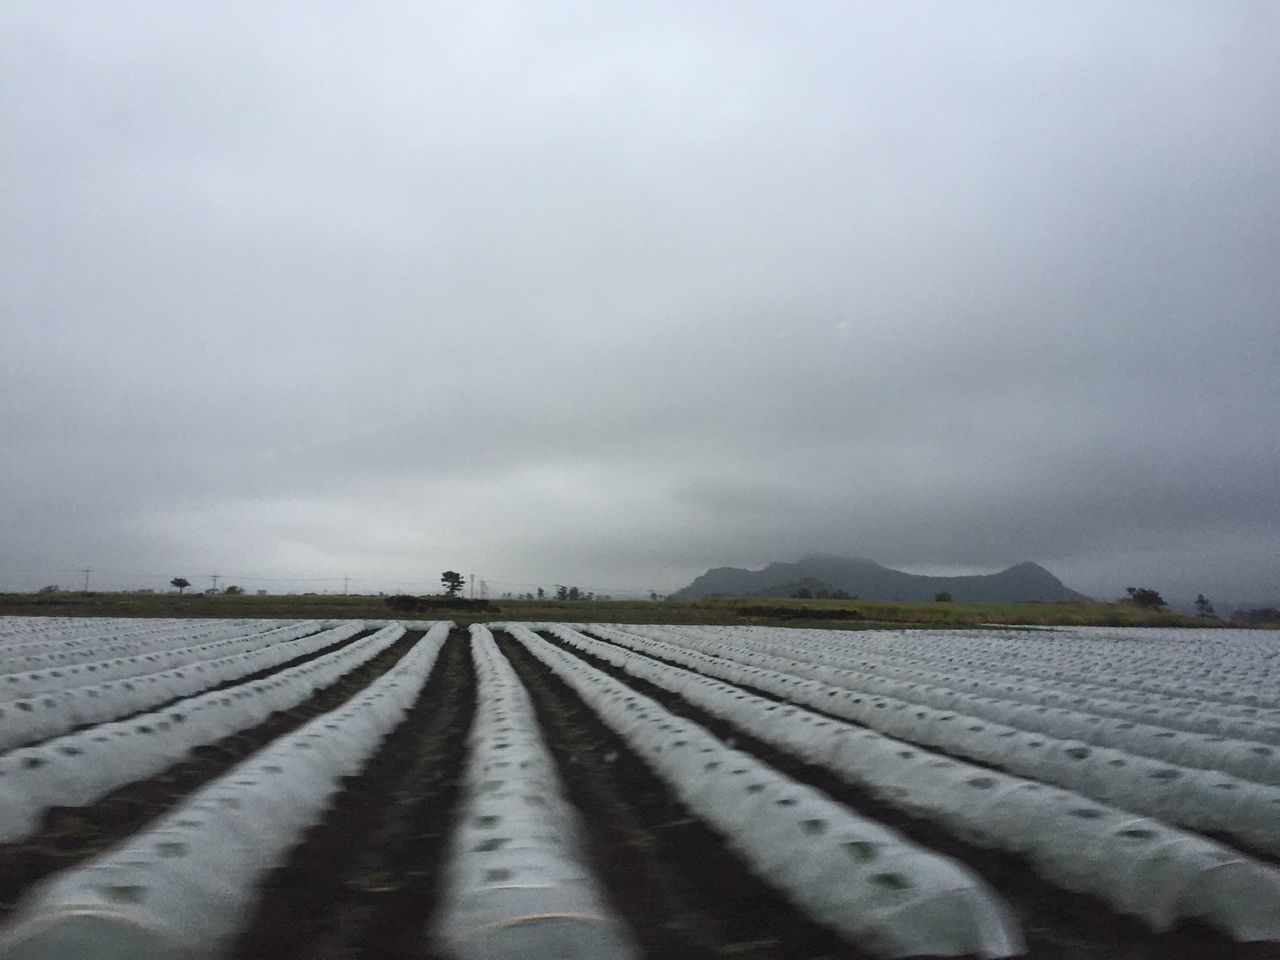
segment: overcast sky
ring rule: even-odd
[[[1034,559],[1080,591],[1107,598],[1144,584],[1173,597],[1280,598],[1280,5],[1271,0],[994,2],[344,3],[11,0],[0,24],[0,589],[79,584],[90,566],[95,587],[160,586],[177,574],[205,587],[214,571],[250,587],[317,589],[428,589],[446,567],[487,579],[492,593],[565,583],[603,592],[674,590],[711,565],[759,566],[816,551],[862,557],[913,570],[983,572]]]

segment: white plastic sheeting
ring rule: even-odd
[[[405,628],[393,625],[321,657],[258,680],[184,700],[156,712],[98,726],[0,755],[0,842],[14,842],[35,830],[48,807],[85,805],[125,783],[152,776],[181,759],[192,747],[209,743],[263,721],[274,711],[292,708],[387,648],[405,634]]]
[[[7,960],[65,960],[70,957],[206,960],[223,955],[246,920],[261,877],[284,862],[306,829],[321,818],[344,777],[358,773],[418,696],[452,624],[440,622],[389,672],[341,707],[318,717],[272,744],[197,792],[151,827],[91,862],[53,876],[31,892],[0,936],[0,955]]]
[[[501,625],[570,686],[674,789],[681,801],[716,828],[761,878],[777,888],[805,911],[870,952],[887,957],[926,955],[1000,957],[1017,955],[1025,950],[1020,933],[1003,902],[977,877],[961,865],[916,846],[892,830],[872,822],[745,754],[727,747],[699,725],[675,716],[652,700],[550,644],[521,625]]]
[[[711,650],[745,663],[757,663],[757,656],[768,656],[795,666],[764,665],[812,676],[804,670],[819,671],[824,682],[915,700],[970,713],[975,710],[943,702],[939,698],[962,698],[965,704],[993,703],[1004,713],[1016,710],[1038,729],[1057,736],[1062,726],[1086,727],[1097,718],[1108,717],[1121,721],[1112,727],[1128,731],[1125,744],[1102,740],[1089,740],[1103,746],[1115,746],[1181,764],[1221,770],[1250,779],[1280,784],[1280,751],[1257,752],[1265,746],[1280,744],[1280,710],[1154,694],[1065,679],[1052,680],[1001,673],[977,667],[971,658],[929,656],[928,651],[918,651],[909,660],[901,653],[851,651],[838,639],[810,638],[805,631],[732,634],[722,627],[628,627],[634,634],[706,651]],[[1250,742],[1252,756],[1245,767],[1237,768],[1230,749],[1219,746],[1223,738]],[[1088,663],[1076,663],[1074,677],[1088,676]]]
[[[894,737],[999,767],[1009,772],[1062,786],[1090,798],[1198,830],[1223,832],[1257,849],[1280,855],[1280,788],[1244,780],[1219,771],[1183,767],[1113,749],[1027,731],[974,716],[806,678],[796,672],[804,667],[780,658],[751,653],[749,664],[605,626],[592,626],[594,632],[628,648],[639,649],[734,683],[746,684],[794,703],[807,705]],[[1223,741],[1223,748],[1234,746],[1242,768],[1252,760],[1270,760],[1252,751],[1267,747]],[[788,664],[793,672],[784,672],[756,664]],[[900,688],[892,682],[866,684],[879,690]],[[723,641],[698,644],[720,654]]]
[[[0,686],[8,686],[11,673],[40,673],[50,676],[63,672],[73,675],[76,669],[92,664],[128,657],[152,657],[160,654],[207,644],[299,629],[303,632],[311,632],[331,626],[334,622],[279,620],[178,620],[157,622],[140,620],[105,635],[78,635],[73,638],[64,638],[60,631],[44,640],[8,647],[0,646]],[[91,618],[81,622],[100,623]],[[72,680],[73,684],[86,681]]]
[[[761,739],[833,771],[910,813],[928,818],[981,845],[1025,855],[1045,878],[1068,889],[1097,895],[1122,912],[1135,914],[1157,931],[1169,930],[1181,919],[1201,918],[1241,941],[1280,940],[1280,872],[1227,847],[1127,811],[1094,803],[1079,794],[938,756],[881,734],[748,693],[733,685],[651,659],[561,625],[544,626],[565,641],[683,697]]]
[[[932,664],[944,669],[955,667],[996,680],[1045,680],[1060,690],[1147,705],[1176,706],[1190,702],[1240,718],[1262,714],[1280,708],[1280,646],[1273,631],[1250,630],[1056,627],[1052,629],[980,631],[903,630],[899,631],[785,631],[788,637],[807,632],[817,646],[855,656],[869,656],[887,667],[892,660],[909,667]],[[755,638],[773,642],[784,630],[760,627],[684,627],[675,629],[692,634],[714,634],[735,640]]]
[[[79,726],[116,719],[179,697],[186,697],[247,675],[282,664],[294,658],[308,655],[348,639],[365,628],[361,621],[349,621],[337,627],[317,633],[296,629],[233,641],[225,641],[187,650],[221,654],[210,659],[180,660],[180,665],[145,673],[127,673],[130,663],[151,663],[164,658],[132,657],[118,661],[121,666],[117,679],[106,679],[113,671],[102,669],[103,682],[59,689],[9,702],[0,702],[0,750],[7,750],[68,732]],[[78,676],[95,676],[85,671]]]
[[[40,695],[117,679],[136,677],[269,646],[320,632],[321,626],[317,620],[294,623],[264,631],[226,636],[171,648],[146,649],[128,654],[71,664],[7,674],[0,677],[0,698],[8,700]]]
[[[485,626],[470,627],[478,681],[477,714],[471,735],[460,824],[454,835],[445,875],[445,892],[432,934],[449,956],[464,960],[624,960],[639,957],[628,931],[607,905],[581,854],[577,817],[563,795],[553,761],[539,734],[530,698]]]

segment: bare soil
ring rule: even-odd
[[[614,906],[633,929],[647,957],[686,960],[733,957],[748,960],[827,960],[865,958],[831,930],[812,922],[775,891],[757,879],[717,833],[691,813],[620,737],[611,732],[572,690],[505,633],[496,638],[532,696],[541,730],[554,756],[571,802],[581,811],[587,853]]]
[[[1154,934],[1133,918],[1119,914],[1102,900],[1060,889],[1041,879],[1024,858],[971,845],[927,820],[908,815],[820,767],[794,757],[691,704],[682,697],[630,675],[600,659],[567,646],[551,634],[541,636],[655,700],[674,713],[697,722],[722,739],[801,782],[819,790],[870,819],[892,827],[925,848],[960,861],[984,879],[1013,907],[1027,938],[1028,956],[1038,960],[1199,960],[1226,958],[1233,960],[1280,957],[1278,946],[1236,944],[1208,926],[1192,922],[1165,934]],[[762,691],[750,690],[761,697],[780,700]]]
[[[440,960],[429,935],[442,890],[443,868],[458,816],[468,737],[476,712],[476,684],[468,634],[454,629],[417,700],[360,775],[348,778],[323,821],[308,830],[287,863],[264,878],[253,913],[234,949],[234,960]],[[720,835],[693,815],[633,751],[570,689],[507,633],[495,637],[531,695],[539,728],[552,754],[568,797],[578,810],[586,855],[607,896],[650,960],[867,960],[832,931],[811,921],[746,867]],[[1018,913],[1034,960],[1240,960],[1280,956],[1274,948],[1240,947],[1205,927],[1191,925],[1159,936],[1095,899],[1065,892],[1041,880],[1023,859],[970,845],[926,820],[910,817],[834,776],[763,743],[671,694],[574,650],[575,654],[761,760],[923,845],[965,863],[995,888]],[[126,786],[86,808],[53,810],[36,838],[0,849],[0,922],[21,892],[41,876],[77,863],[128,836],[272,740],[349,699],[391,666],[423,635],[417,631],[294,710],[275,714],[259,726],[199,749],[162,775]]]
[[[46,813],[42,826],[34,835],[17,843],[0,845],[0,923],[12,910],[24,891],[43,877],[78,864],[139,831],[208,782],[221,775],[275,739],[298,728],[320,714],[337,708],[390,668],[418,641],[423,632],[410,632],[386,650],[290,710],[275,712],[260,724],[190,751],[186,758],[156,776],[122,786],[89,805],[81,807],[53,807]]]
[[[330,958],[431,958],[426,929],[440,894],[440,869],[455,822],[468,733],[474,719],[476,686],[467,633],[456,629],[446,642],[421,695],[360,776],[350,778],[324,822],[312,828],[286,865],[273,872],[263,884],[256,911],[234,950],[235,960],[326,960]]]

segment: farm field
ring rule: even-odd
[[[1280,957],[1280,633],[1250,630],[1112,627],[850,630],[754,625],[431,620],[210,618],[150,619],[0,616],[0,960],[67,957],[388,958],[709,958],[1032,957],[1059,960]]]
[[[473,622],[508,621],[566,622],[807,625],[852,628],[893,626],[1081,625],[1187,627],[1222,626],[1221,621],[1117,602],[948,603],[886,600],[831,600],[783,598],[747,599],[708,599],[679,602],[640,600],[603,600],[579,601],[491,599],[485,612],[443,605],[431,615],[466,626]],[[250,595],[55,591],[32,594],[0,594],[0,616],[195,618],[378,619],[398,615],[381,596],[328,594]],[[431,600],[443,604],[443,596]]]

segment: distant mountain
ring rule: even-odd
[[[788,597],[803,586],[813,592],[842,590],[851,596],[863,599],[931,600],[940,592],[949,592],[956,602],[998,602],[1084,600],[1088,598],[1070,589],[1047,570],[1032,562],[1021,563],[995,574],[951,577],[916,575],[888,568],[870,560],[816,555],[791,563],[775,562],[758,571],[728,567],[714,568],[695,579],[693,583],[671,595],[675,601],[711,597]]]

